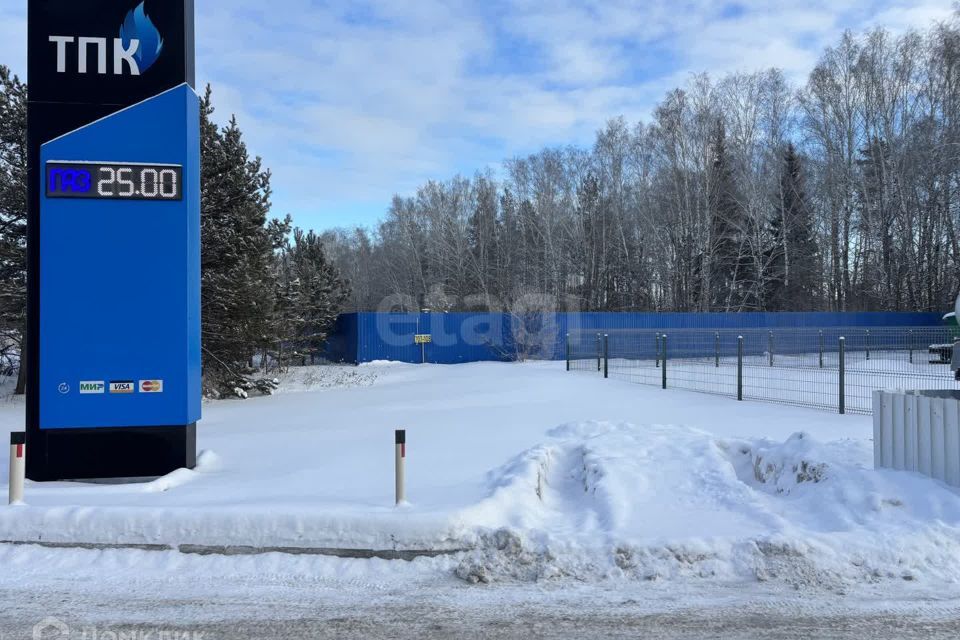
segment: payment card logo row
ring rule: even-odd
[[[79,389],[81,395],[103,395],[109,392],[112,395],[126,395],[138,393],[150,394],[163,393],[164,385],[162,380],[142,380],[138,382],[134,381],[87,381],[80,382]]]

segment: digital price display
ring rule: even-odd
[[[168,201],[181,201],[183,197],[183,168],[179,165],[157,164],[67,162],[47,162],[46,167],[46,194],[48,198],[67,198],[90,199]]]

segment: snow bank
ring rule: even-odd
[[[554,440],[523,453],[488,475],[490,497],[463,513],[464,520],[488,531],[479,537],[479,547],[462,560],[456,575],[473,583],[500,579],[537,580],[559,576],[591,579],[616,577],[649,580],[689,577],[734,580],[781,580],[800,588],[843,589],[845,584],[882,579],[932,579],[953,583],[960,563],[960,498],[953,490],[912,474],[877,472],[849,462],[851,451],[867,445],[850,441],[825,445],[800,432],[783,442],[718,439],[703,431],[676,426],[588,422],[561,426],[550,433]]]
[[[146,483],[142,487],[142,491],[148,493],[165,492],[185,485],[198,478],[203,473],[211,473],[221,469],[221,461],[215,452],[205,451],[198,455],[196,468],[192,470],[188,469],[179,469],[165,476]]]
[[[326,366],[293,367],[278,375],[277,379],[279,384],[276,393],[298,393],[328,389],[374,386],[377,379],[377,368],[366,368],[362,369],[353,366],[335,365]]]
[[[27,507],[0,510],[0,540],[407,549],[473,549],[452,563],[461,578],[474,582],[564,579],[653,581],[680,580],[746,581],[775,580],[805,588],[818,584],[837,591],[854,582],[905,580],[955,587],[960,563],[960,498],[956,492],[918,475],[873,469],[870,419],[644,387],[618,381],[564,373],[562,363],[481,363],[455,366],[375,365],[294,369],[280,385],[288,392],[244,402],[207,402],[198,442],[207,453],[196,471],[180,471],[145,485],[27,484]],[[411,504],[399,510],[393,506],[393,430],[408,429],[407,491]],[[0,403],[0,431],[21,428],[23,404]],[[1,460],[0,481],[6,480],[6,460]]]

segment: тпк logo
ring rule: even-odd
[[[151,19],[145,12],[144,1],[128,13],[120,30],[120,37],[124,49],[131,49],[134,42],[139,42],[136,51],[133,55],[140,73],[146,72],[158,59],[163,49],[164,41],[161,35]]]
[[[127,14],[119,30],[119,37],[113,39],[113,75],[124,75],[124,68],[128,69],[130,75],[139,76],[153,66],[162,53],[164,41],[158,29],[145,11],[144,1]],[[89,59],[91,47],[95,49],[95,66],[97,74],[105,76],[108,72],[108,38],[100,37],[51,35],[48,40],[56,46],[57,73],[67,73],[68,50],[75,44],[77,63],[77,74],[87,74],[92,66]]]

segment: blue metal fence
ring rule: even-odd
[[[583,330],[571,332],[574,355],[587,353],[592,356],[600,336],[607,336],[611,352],[621,357],[642,360],[655,360],[660,349],[661,335],[668,335],[671,354],[676,358],[736,357],[739,347],[739,337],[743,337],[743,354],[749,356],[769,354],[790,355],[837,352],[840,336],[844,337],[846,348],[849,352],[878,353],[893,350],[926,351],[930,344],[931,333],[920,329],[939,325],[911,325],[902,326],[892,325],[884,327],[843,326],[814,329],[788,327],[764,328],[700,329]],[[912,333],[914,328],[918,329],[916,336]]]
[[[502,313],[354,313],[341,315],[327,345],[327,359],[338,362],[361,363],[379,360],[449,364],[483,361],[508,361],[523,357],[560,360],[565,358],[566,334],[597,330],[608,332],[629,329],[648,329],[668,332],[687,329],[754,329],[809,328],[824,329],[828,346],[834,344],[841,328],[858,330],[842,332],[850,339],[867,344],[872,338],[881,349],[882,332],[868,339],[867,329],[886,327],[928,327],[941,325],[941,314],[877,312],[837,313],[820,312],[772,313],[537,313],[524,316]],[[808,332],[802,344],[782,343],[777,345],[777,352],[809,351],[813,345],[806,343],[813,339]],[[768,346],[761,336],[752,340],[747,352],[762,353]],[[415,335],[430,335],[431,343],[420,345],[415,342]],[[736,347],[725,337],[721,348],[726,355]],[[656,345],[641,345],[644,357],[655,353]],[[672,348],[682,349],[682,343],[674,341]]]
[[[957,386],[949,365],[957,334],[956,327],[942,325],[919,327],[873,327],[851,326],[820,329],[796,327],[722,329],[651,329],[583,330],[569,333],[567,369],[649,385],[722,395],[743,400],[751,399],[855,413],[871,413],[873,392],[878,389],[951,389]]]

